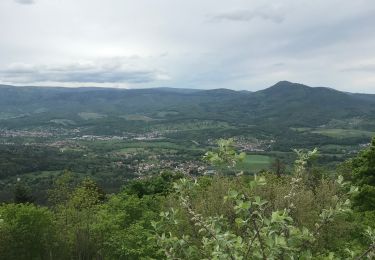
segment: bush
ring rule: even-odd
[[[57,234],[53,219],[53,214],[46,208],[37,206],[30,204],[4,204],[0,206],[0,216],[1,220],[0,227],[0,259],[33,259],[56,258],[58,254],[56,246],[57,240]]]

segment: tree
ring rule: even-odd
[[[218,147],[215,151],[207,151],[203,157],[203,160],[220,169],[219,173],[220,172],[225,173],[236,174],[236,165],[244,160],[246,156],[245,152],[237,153],[234,147],[234,139],[230,138],[231,139],[219,139],[217,142]]]
[[[278,177],[281,177],[281,175],[285,174],[286,166],[279,158],[276,158],[272,165],[272,167],[275,173]]]
[[[355,183],[359,186],[359,192],[354,199],[355,205],[359,210],[364,211],[375,211],[375,138],[373,138],[370,147],[364,150],[356,157],[350,161],[350,164],[352,172],[352,178]]]
[[[125,192],[111,196],[106,204],[102,205],[98,210],[97,215],[97,220],[93,227],[93,235],[95,236],[100,255],[107,259],[124,259],[128,260],[145,259],[160,259],[160,252],[159,254],[156,242],[148,239],[152,234],[151,220],[158,220],[162,197],[146,195],[139,197],[136,195],[130,195]]]
[[[173,187],[173,182],[183,177],[183,174],[165,171],[150,178],[139,180],[132,180],[125,186],[123,190],[127,193],[131,195],[137,195],[138,197],[142,197],[146,195],[166,195],[172,191]]]
[[[53,214],[47,208],[37,206],[30,204],[6,204],[0,206],[0,259],[16,259],[20,260],[25,259],[50,259],[57,258],[58,254],[58,249],[56,245],[58,242],[57,231],[53,219]]]
[[[14,193],[14,202],[17,203],[33,203],[34,201],[34,199],[32,195],[31,194],[31,190],[23,183],[19,180],[18,180],[15,186]]]
[[[73,191],[74,187],[73,182],[73,178],[71,172],[65,170],[62,173],[54,182],[53,187],[52,189],[48,190],[48,201],[51,207],[53,208],[57,207],[66,206],[67,203]]]
[[[161,220],[152,222],[155,230],[155,238],[165,255],[168,259],[279,259],[312,259],[314,255],[333,259],[335,255],[324,248],[315,248],[316,241],[324,229],[332,223],[336,217],[350,212],[350,202],[348,198],[356,189],[352,186],[347,193],[341,193],[331,198],[330,207],[322,209],[316,222],[311,229],[298,225],[291,216],[295,208],[294,202],[298,191],[303,183],[303,179],[307,172],[306,167],[310,158],[314,157],[317,151],[306,152],[299,151],[290,185],[290,189],[284,199],[284,207],[270,211],[269,201],[257,195],[259,189],[266,186],[266,178],[262,176],[253,178],[249,183],[249,190],[241,190],[229,189],[228,193],[224,198],[233,208],[233,215],[204,215],[197,210],[194,204],[194,199],[199,188],[199,182],[186,179],[182,179],[175,184],[175,188],[180,206],[180,210],[173,208],[160,214]],[[368,231],[372,245],[362,254],[348,250],[347,254],[351,257],[357,255],[366,256],[371,253],[375,239],[372,231]],[[340,175],[334,184],[342,191],[348,189],[348,185]],[[227,157],[228,153],[224,154],[225,158],[221,158],[220,153],[209,155],[216,161],[231,161],[236,159]],[[180,224],[186,222],[196,231],[189,232],[179,231],[185,228]]]
[[[70,173],[66,172],[60,178],[56,180],[54,189],[49,191],[50,201],[60,233],[61,241],[65,241],[60,246],[64,247],[68,258],[87,259],[92,259],[96,257],[99,249],[96,244],[93,227],[97,220],[97,212],[101,205],[105,199],[105,195],[92,179],[84,179],[78,186],[74,187],[71,183]]]

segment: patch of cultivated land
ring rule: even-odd
[[[104,118],[107,116],[102,114],[90,112],[81,112],[77,114],[83,119],[86,120],[97,119]]]
[[[190,148],[175,143],[162,141],[163,142],[136,142],[126,143],[124,148],[126,149],[131,148],[157,148],[164,149],[183,150]]]
[[[153,126],[154,131],[155,130],[162,131],[166,131],[170,130],[175,131],[189,131],[196,130],[217,129],[230,129],[235,128],[226,122],[210,120],[193,120],[191,121],[186,121],[178,123],[173,123],[169,122],[169,123],[158,124]]]
[[[124,148],[117,151],[116,152],[124,154],[129,154],[133,153],[142,152],[144,151],[144,148],[130,147],[126,148]]]
[[[241,162],[238,166],[241,170],[253,172],[257,172],[264,169],[269,169],[273,161],[273,157],[266,155],[261,155],[249,154],[251,155],[246,155],[246,156],[243,162]]]
[[[362,137],[370,137],[375,136],[375,132],[366,131],[362,130],[350,129],[317,129],[310,132],[313,133],[324,135],[329,137],[338,138],[343,138]]]
[[[72,120],[66,119],[53,119],[51,120],[50,121],[50,122],[61,125],[66,126],[73,125],[77,124]]]
[[[310,132],[308,133],[318,134],[334,138],[341,138],[339,139],[345,138],[366,137],[370,137],[375,136],[375,132],[363,130],[353,129],[330,128],[329,128],[290,128],[296,131],[303,132]]]
[[[165,117],[170,115],[174,116],[172,115],[178,115],[179,113],[175,111],[160,111],[155,114],[159,117]]]
[[[130,114],[132,115],[125,115],[120,117],[126,119],[124,120],[133,121],[142,121],[147,122],[156,120],[152,118],[144,115],[134,114]]]

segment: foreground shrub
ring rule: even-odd
[[[56,246],[57,240],[57,234],[53,219],[52,213],[46,208],[36,206],[32,204],[5,204],[0,206],[0,259],[58,259],[58,254]]]
[[[272,193],[283,196],[270,197],[270,190],[273,186],[268,186],[266,178],[262,176],[252,178],[246,186],[235,181],[242,180],[238,177],[233,181],[228,181],[228,178],[221,177],[210,183],[203,180],[203,187],[200,181],[183,179],[175,183],[177,203],[170,202],[174,207],[160,214],[162,220],[153,222],[153,226],[155,230],[155,238],[165,255],[169,259],[325,259],[336,259],[371,256],[373,250],[375,238],[370,228],[366,232],[371,247],[366,248],[353,246],[353,250],[344,247],[344,243],[351,241],[336,237],[342,244],[335,244],[333,253],[329,245],[325,245],[320,242],[338,235],[337,231],[344,227],[335,219],[349,217],[351,212],[350,196],[358,191],[355,187],[350,187],[340,175],[335,181],[314,181],[314,186],[309,189],[311,179],[308,175],[309,160],[315,156],[318,151],[306,152],[298,151],[293,176],[288,177],[289,183],[280,186],[288,188]],[[209,153],[207,157],[215,162],[230,162],[229,167],[234,167],[236,159],[240,157],[225,144],[220,146],[217,153]],[[332,196],[323,199],[317,188],[321,188],[328,194],[332,188]],[[219,187],[217,194],[213,188],[207,193],[207,197],[201,196],[212,186]],[[204,199],[216,203],[216,208],[203,203]],[[310,220],[301,212],[301,208],[307,210],[306,214],[312,213]],[[309,203],[306,194],[312,197]],[[327,232],[333,232],[332,236],[327,236]],[[222,207],[217,207],[221,200]],[[308,206],[302,205],[306,200]],[[294,221],[293,215],[299,220]],[[308,227],[304,226],[306,221]]]

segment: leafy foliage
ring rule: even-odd
[[[234,140],[232,139],[221,139],[217,141],[218,147],[218,149],[214,152],[210,151],[205,154],[203,158],[205,160],[210,162],[215,165],[219,166],[223,166],[234,167],[237,163],[245,159],[246,154],[244,153],[237,154],[234,148]]]
[[[232,215],[211,215],[207,216],[197,212],[194,202],[194,191],[199,189],[199,182],[184,179],[174,184],[182,212],[174,208],[160,214],[162,220],[152,223],[156,233],[155,237],[168,259],[295,259],[300,257],[308,259],[318,256],[325,255],[329,258],[333,258],[335,253],[316,246],[324,229],[338,217],[351,212],[349,196],[357,190],[353,186],[348,192],[332,198],[332,206],[322,209],[312,231],[296,223],[291,216],[295,207],[294,203],[297,191],[303,178],[307,174],[306,167],[309,161],[316,155],[317,150],[305,153],[298,150],[298,157],[296,161],[294,174],[289,192],[284,198],[286,207],[275,210],[269,210],[270,202],[257,195],[257,191],[266,185],[266,178],[262,176],[253,178],[249,183],[249,189],[245,192],[229,189],[228,193],[223,199],[233,207]],[[225,160],[230,162],[235,161],[235,153],[230,153],[232,160],[228,159],[228,153],[211,153],[210,157],[214,163]],[[193,225],[193,233],[181,232],[180,228],[184,221]],[[345,189],[348,183],[344,182],[343,177],[339,176],[335,183],[339,189]],[[359,252],[350,251],[345,253],[353,256]],[[223,145],[229,145],[229,141]],[[218,151],[227,151],[222,149]],[[218,159],[223,156],[222,160]]]
[[[56,243],[59,243],[57,230],[53,218],[53,214],[46,208],[37,206],[30,204],[10,204],[6,205],[0,205],[0,259],[41,259],[58,257],[60,253]]]
[[[345,179],[340,175],[327,177],[315,168],[317,151],[296,150],[297,156],[292,175],[279,175],[266,172],[253,176],[227,176],[222,174],[192,178],[168,172],[144,179],[130,182],[117,194],[106,194],[92,179],[84,178],[78,184],[69,172],[65,172],[56,179],[49,193],[49,208],[26,203],[0,204],[0,259],[174,259],[370,259],[375,257],[374,211],[366,204],[366,211],[356,199],[353,213],[350,198],[368,198],[369,194],[360,195],[371,182],[368,173],[372,173],[373,145],[346,164]],[[236,163],[244,157],[234,149],[231,140],[221,140],[217,149],[206,154],[205,159],[220,169],[236,171]],[[353,180],[359,187],[353,187],[348,180]]]
[[[375,137],[371,143],[370,147],[361,152],[358,156],[351,160],[351,167],[353,171],[352,178],[358,185],[362,185],[360,191],[355,198],[355,202],[358,207],[363,211],[375,211]]]
[[[32,203],[34,200],[33,196],[31,195],[31,191],[29,187],[19,181],[18,181],[16,185],[15,184],[14,197],[14,202],[17,203],[28,203],[26,202]]]

